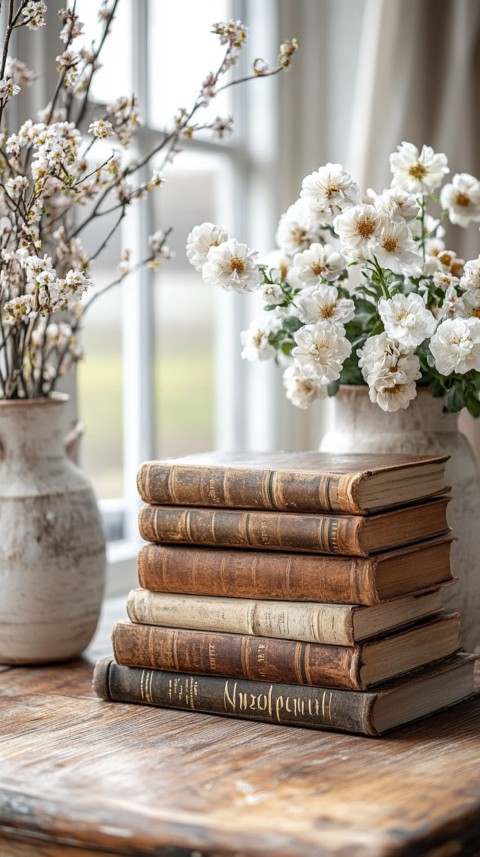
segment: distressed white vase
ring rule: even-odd
[[[345,386],[339,390],[335,398],[331,400],[332,414],[331,427],[323,437],[320,447],[322,451],[345,453],[401,453],[451,456],[446,468],[446,483],[452,487],[452,499],[448,507],[448,521],[457,540],[452,547],[452,567],[454,575],[459,577],[459,583],[445,591],[445,605],[450,610],[458,610],[461,615],[462,641],[466,651],[480,651],[480,481],[476,462],[467,439],[458,429],[458,415],[442,412],[442,399],[432,397],[428,390],[419,388],[417,397],[407,409],[387,414],[370,402],[366,386]]]
[[[84,474],[67,456],[65,448],[67,395],[55,394],[51,398],[15,401],[0,401],[0,663],[9,664],[43,663],[69,659],[80,654],[92,639],[98,620],[105,584],[105,544],[101,520],[92,487]]]

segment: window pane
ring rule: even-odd
[[[223,156],[183,152],[168,175],[168,179],[154,198],[157,206],[156,219],[164,227],[175,226],[168,243],[176,253],[175,259],[164,264],[156,276],[156,384],[157,456],[182,454],[212,448],[214,444],[215,393],[214,340],[216,294],[214,289],[203,284],[200,274],[191,267],[185,256],[186,239],[194,225],[209,220],[230,226],[225,200],[228,196],[230,181],[228,160]]]
[[[193,104],[203,81],[209,72],[217,70],[224,56],[225,46],[220,46],[219,37],[210,32],[212,24],[232,18],[232,0],[209,0],[208,4],[196,0],[177,0],[173,3],[149,0],[149,70],[150,88],[149,123],[158,127],[169,126],[178,109],[182,107],[189,109]],[[212,107],[200,111],[197,117],[200,122],[209,121],[218,115],[225,116],[232,112],[230,89],[214,99]]]
[[[132,62],[131,13],[129,0],[122,0],[119,4],[107,38],[101,52],[100,59],[102,67],[96,72],[91,90],[92,98],[98,101],[111,101],[120,96],[130,96],[132,91],[132,83],[131,68]],[[89,0],[76,0],[76,11],[84,25],[84,35],[74,43],[74,48],[82,46],[90,48],[93,40],[97,48],[105,25],[98,20],[99,3],[93,3]]]
[[[81,342],[85,351],[85,360],[80,362],[78,369],[79,411],[86,428],[82,443],[82,465],[93,482],[97,496],[101,499],[120,497],[123,491],[122,478],[122,371],[121,348],[121,298],[118,286],[98,299],[85,316]],[[116,278],[118,261],[120,257],[120,236],[117,235],[92,270],[92,278],[96,288],[101,288]]]

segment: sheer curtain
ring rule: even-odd
[[[281,191],[278,198],[284,208],[297,197],[303,176],[329,160],[342,163],[361,187],[380,190],[390,184],[388,156],[404,139],[420,146],[424,143],[448,154],[452,174],[465,171],[480,177],[480,2],[474,0],[325,0],[277,0],[281,32],[297,34],[301,48],[291,73],[281,84]],[[294,440],[314,448],[322,428],[328,424],[328,402],[317,405],[308,413],[289,417]],[[466,231],[452,226],[448,235],[456,252],[467,260],[479,254],[479,234],[475,225]],[[461,418],[462,426],[480,455],[480,425],[467,416]]]
[[[419,146],[425,143],[448,155],[451,173],[467,172],[480,177],[480,2],[474,0],[367,0],[363,21],[350,141],[348,166],[361,186],[381,189],[389,183],[388,155],[404,139]],[[477,258],[480,248],[479,234],[475,225],[468,230],[450,226],[447,235],[458,255],[466,259]],[[480,462],[480,425],[467,414],[461,415],[461,429],[469,438]]]

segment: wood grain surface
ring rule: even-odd
[[[480,854],[480,701],[468,702],[379,740],[282,727],[184,712],[102,702],[93,696],[90,686],[93,662],[110,651],[109,632],[115,619],[125,618],[124,604],[117,602],[105,616],[103,626],[87,656],[70,664],[43,668],[13,667],[0,672],[0,855],[7,857],[61,857],[69,854],[84,857],[88,854],[176,857],[347,857],[446,857]]]

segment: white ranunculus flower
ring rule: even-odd
[[[345,336],[343,327],[339,327],[322,321],[315,324],[306,325],[295,333],[294,337],[297,344],[292,350],[292,354],[303,376],[311,379],[321,384],[327,384],[339,378],[344,360],[351,354],[351,345]]]
[[[390,155],[390,165],[393,176],[391,187],[399,187],[409,193],[418,194],[429,193],[440,187],[445,176],[449,171],[447,156],[442,153],[435,153],[431,147],[424,145],[420,153],[416,146],[408,142],[404,142],[398,146],[398,151]]]
[[[292,256],[296,253],[309,248],[312,243],[318,241],[321,236],[321,231],[312,224],[308,205],[306,200],[300,198],[288,208],[286,212],[281,216],[276,234],[276,242],[279,248],[288,255]]]
[[[286,280],[292,265],[292,261],[291,256],[281,250],[273,250],[263,257],[261,261],[262,264],[266,265],[268,272],[272,271],[272,278],[275,280]]]
[[[263,285],[261,290],[263,299],[266,304],[274,305],[282,303],[283,298],[283,293],[282,289],[279,284],[273,283],[267,283]]]
[[[464,267],[463,273],[460,282],[460,287],[465,290],[472,291],[480,290],[480,256],[476,259],[467,261]]]
[[[434,332],[436,323],[434,316],[427,308],[423,299],[420,295],[413,293],[406,295],[399,293],[388,299],[382,298],[378,304],[378,312],[384,324],[385,330],[389,338],[396,340],[403,346],[407,348],[414,348],[419,345]]]
[[[462,294],[461,299],[463,304],[464,310],[463,314],[459,313],[457,314],[463,317],[473,317],[480,318],[480,289],[475,291],[467,291]]]
[[[405,191],[399,187],[395,187],[384,190],[381,195],[376,196],[373,203],[378,212],[396,220],[403,220],[407,222],[414,221],[419,212],[419,206],[414,195]]]
[[[293,266],[290,272],[290,279],[293,284],[300,288],[319,285],[324,280],[336,280],[345,268],[346,262],[345,257],[329,244],[313,243],[310,248],[294,256]]]
[[[384,412],[394,412],[401,409],[406,409],[417,394],[416,385],[414,381],[409,381],[402,372],[394,373],[384,371],[376,376],[369,388],[369,396],[372,403],[376,403]]]
[[[367,338],[362,349],[358,349],[359,365],[364,379],[369,385],[373,383],[376,376],[386,372],[392,373],[401,372],[409,382],[417,380],[421,376],[419,359],[412,349],[404,348],[398,341],[390,340],[386,333],[383,333]]]
[[[306,410],[315,400],[326,398],[327,394],[327,389],[326,385],[317,384],[314,380],[304,377],[296,365],[292,365],[285,369],[283,376],[283,380],[286,390],[286,396],[295,406]]]
[[[440,312],[442,319],[449,318],[463,318],[470,315],[463,297],[458,294],[455,284],[446,286],[444,300]]]
[[[196,270],[201,272],[207,259],[208,252],[212,246],[217,246],[228,240],[229,236],[220,226],[207,222],[194,227],[187,239],[186,250],[186,254],[189,261]]]
[[[381,266],[397,273],[403,273],[419,271],[423,263],[423,259],[420,251],[413,239],[410,231],[404,222],[384,219],[381,230],[377,236],[372,246],[372,252]]]
[[[480,181],[473,176],[467,173],[459,173],[454,176],[451,183],[445,185],[442,189],[440,196],[440,202],[443,208],[447,209],[450,222],[464,227],[468,227],[472,221],[480,221]]]
[[[269,331],[259,323],[254,321],[247,330],[240,332],[240,338],[243,349],[241,353],[241,358],[250,361],[265,361],[274,357],[275,350],[268,340]]]
[[[310,214],[315,223],[330,223],[333,217],[351,205],[355,205],[360,199],[359,188],[340,164],[328,163],[303,179],[301,197],[308,202]]]
[[[297,307],[298,316],[303,323],[312,324],[322,321],[332,324],[344,325],[354,318],[355,308],[353,300],[339,297],[338,290],[335,286],[322,285],[305,289],[294,299]]]
[[[246,244],[237,242],[234,238],[231,238],[217,246],[210,246],[202,271],[202,279],[208,285],[217,286],[242,293],[255,291],[263,284],[263,276],[258,267],[256,251],[249,250]]]
[[[384,219],[372,205],[362,203],[349,208],[334,219],[334,228],[343,244],[342,250],[350,261],[365,261],[371,254],[371,246],[380,231]]]
[[[446,319],[439,325],[435,334],[430,341],[430,350],[434,358],[437,370],[443,375],[448,375],[453,372],[463,374],[473,369],[480,372],[480,319],[475,317],[465,318]]]

